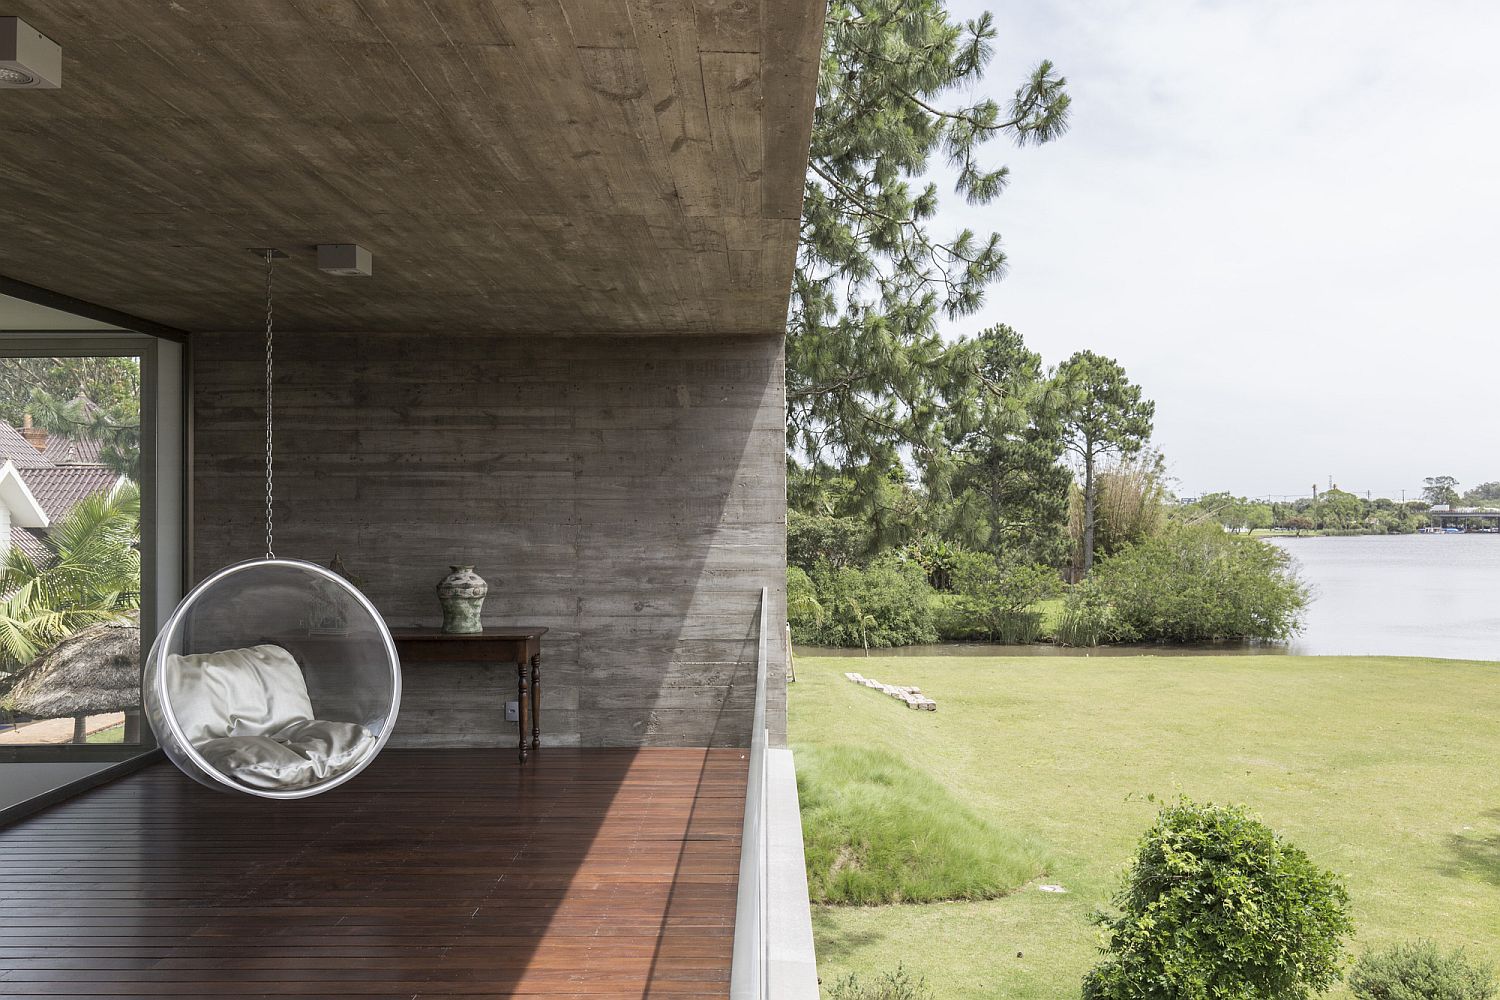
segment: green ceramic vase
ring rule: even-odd
[[[482,632],[481,611],[489,586],[474,570],[473,565],[452,565],[450,574],[438,583],[436,590],[443,613],[443,632],[453,634],[467,634]]]

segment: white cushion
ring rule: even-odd
[[[253,647],[187,655],[171,655],[166,663],[170,706],[187,740],[196,746],[207,741],[229,737],[266,735],[286,728],[293,723],[313,720],[313,711],[302,672],[292,655],[279,645],[265,644]]]
[[[167,672],[171,708],[186,737],[210,765],[248,787],[269,789],[302,788],[344,772],[359,762],[377,741],[375,735],[359,724],[315,720],[302,671],[291,653],[278,645],[266,644],[247,648],[168,657]]]
[[[361,760],[375,742],[375,735],[358,724],[314,720],[295,723],[271,735],[234,736],[211,740],[195,747],[213,767],[251,788],[284,789],[305,787],[344,772]]]

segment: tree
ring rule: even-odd
[[[1337,531],[1351,530],[1359,525],[1364,515],[1363,502],[1353,494],[1339,489],[1335,486],[1321,493],[1311,509],[1312,515],[1321,528]]]
[[[1462,498],[1463,502],[1475,505],[1493,504],[1500,501],[1500,481],[1491,481],[1476,486],[1467,491]]]
[[[1451,476],[1437,476],[1424,479],[1425,486],[1423,490],[1424,499],[1434,505],[1452,505],[1458,503],[1459,497],[1457,490],[1458,480]]]
[[[806,571],[796,566],[789,566],[787,572],[787,606],[788,622],[797,641],[817,640],[817,631],[824,623],[825,611],[818,599],[815,586]]]
[[[822,560],[835,567],[857,564],[870,554],[871,529],[861,518],[823,514],[809,514],[791,508],[788,512],[787,557],[789,565],[809,569]]]
[[[1205,494],[1189,510],[1197,509],[1195,520],[1212,520],[1222,525],[1226,530],[1237,531],[1245,526],[1247,509],[1246,501],[1227,492],[1214,492]]]
[[[97,441],[101,444],[99,460],[112,471],[133,480],[139,480],[140,442],[139,402],[132,400],[106,409],[81,393],[65,403],[36,393],[31,401],[37,425],[70,440],[88,439]]]
[[[17,357],[0,359],[0,418],[16,426],[20,426],[24,414],[32,409],[34,396],[40,394],[53,400],[68,401],[82,394],[106,410],[135,405],[140,397],[140,367],[138,358],[115,356],[84,356],[80,357]]]
[[[1247,532],[1251,534],[1256,530],[1263,530],[1270,529],[1274,523],[1274,515],[1271,505],[1264,503],[1246,504],[1244,515]]]
[[[788,510],[845,520],[846,526],[857,525],[863,536],[863,552],[854,552],[851,561],[860,561],[881,551],[903,545],[929,531],[943,519],[944,512],[936,508],[927,492],[914,487],[908,480],[908,471],[898,463],[877,476],[867,476],[862,485],[852,476],[831,474],[828,469],[808,469],[789,459],[788,464]]]
[[[1006,260],[997,234],[934,234],[930,225],[939,204],[936,183],[913,187],[939,155],[957,170],[955,192],[972,204],[991,203],[1006,187],[1007,169],[981,163],[982,146],[1001,137],[1020,145],[1049,142],[1067,130],[1069,106],[1064,80],[1047,60],[1036,65],[1004,107],[992,98],[944,105],[946,97],[982,84],[996,31],[989,13],[964,24],[950,22],[941,0],[833,0],[829,7],[788,328],[788,449],[812,465],[846,471],[868,488],[907,456],[923,465],[941,451],[942,417],[937,404],[954,372],[936,324],[939,313],[953,319],[979,309],[986,288],[1002,276]]]
[[[1096,470],[1101,459],[1110,455],[1129,457],[1140,451],[1149,439],[1154,415],[1154,402],[1144,399],[1141,388],[1129,381],[1123,369],[1115,360],[1082,350],[1060,365],[1056,378],[1065,448],[1078,460],[1084,473],[1082,542],[1083,546],[1083,571],[1085,575],[1092,569],[1096,531],[1097,493]]]
[[[810,575],[817,604],[822,610],[820,623],[810,637],[819,645],[858,647],[890,647],[937,641],[937,634],[933,622],[930,588],[921,569],[913,563],[900,563],[891,557],[863,569],[852,567],[835,568],[821,563]],[[805,622],[811,609],[806,607],[802,615]]]
[[[1242,806],[1197,805],[1185,799],[1163,808],[1140,844],[1115,900],[1119,914],[1099,919],[1105,930],[1104,960],[1085,976],[1083,1000],[1167,1000],[1301,1000],[1328,989],[1339,979],[1344,937],[1352,931],[1347,890],[1335,874],[1317,867],[1305,852],[1289,844]]]
[[[1060,563],[1066,551],[1066,523],[1071,476],[1061,461],[1063,448],[1056,393],[1044,373],[1040,355],[1028,349],[1016,331],[1001,324],[982,331],[975,339],[953,346],[953,358],[968,378],[962,383],[968,391],[948,402],[947,428],[954,464],[951,480],[955,501],[946,528],[959,542],[1024,562]]]
[[[100,492],[79,502],[44,537],[52,557],[39,564],[17,546],[9,549],[0,572],[0,664],[11,670],[32,660],[42,650],[89,625],[123,621],[140,606],[140,555],[138,549],[140,510],[139,491],[128,483],[113,493]]]
[[[19,427],[28,413],[47,432],[70,439],[88,438],[101,442],[101,461],[117,473],[139,480],[140,424],[139,414],[140,380],[139,359],[132,357],[95,356],[59,358],[0,358],[0,418]]]

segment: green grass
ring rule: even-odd
[[[1030,883],[1010,895],[987,901],[854,907],[817,906],[814,915],[822,979],[830,984],[852,971],[868,978],[902,961],[942,998],[1073,998],[1098,952],[1089,913],[1107,903],[1131,850],[1156,813],[1146,794],[1189,796],[1202,801],[1246,802],[1276,829],[1347,880],[1358,930],[1352,951],[1422,936],[1500,965],[1500,794],[1494,772],[1500,756],[1500,664],[1421,659],[1289,656],[925,658],[880,656],[860,659],[859,672],[889,683],[917,684],[940,704],[937,713],[916,712],[842,678],[848,659],[801,657],[790,697],[790,732],[801,763],[840,745],[891,753],[946,789],[976,816],[1049,857],[1047,880],[1066,886],[1067,894],[1043,893]]]
[[[883,750],[836,745],[808,747],[798,758],[798,786],[802,805],[811,897],[816,901],[855,904],[991,899],[1005,894],[1044,872],[1047,863],[1034,843],[979,818],[944,787],[929,780],[899,755]]]
[[[85,741],[89,744],[118,744],[123,742],[124,724],[119,724],[88,735]]]

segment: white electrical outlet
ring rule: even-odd
[[[507,701],[505,707],[505,720],[508,722],[519,722],[519,705],[518,701]]]

